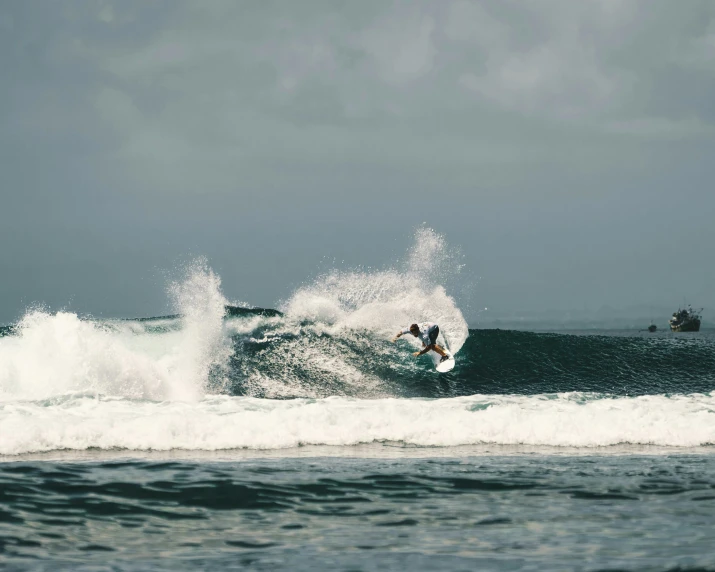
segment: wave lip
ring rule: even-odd
[[[12,402],[0,406],[0,455],[14,455],[58,450],[121,449],[140,451],[258,449],[285,449],[308,445],[347,446],[378,442],[396,442],[419,447],[443,447],[487,444],[590,448],[626,444],[677,447],[697,447],[715,444],[715,394],[613,398],[591,394],[573,393],[569,394],[526,396],[489,395],[441,399],[356,399],[337,397],[322,399],[269,400],[245,397],[212,396],[197,403],[140,401],[71,395],[48,402]]]

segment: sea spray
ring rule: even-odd
[[[181,318],[182,326],[180,342],[176,348],[175,361],[171,368],[175,373],[169,398],[183,400],[197,400],[208,390],[220,391],[225,388],[227,381],[225,369],[229,358],[233,352],[230,339],[224,335],[223,322],[227,301],[221,291],[221,279],[209,267],[207,262],[203,257],[195,260],[185,268],[183,278],[170,284],[169,293]]]
[[[220,391],[225,379],[223,369],[232,351],[230,340],[224,337],[223,320],[225,300],[220,291],[220,279],[211,271],[203,260],[198,260],[185,268],[183,280],[172,283],[169,290],[177,311],[182,314],[181,327],[175,327],[176,320],[163,319],[161,328],[146,321],[98,321],[82,319],[73,313],[61,312],[54,314],[40,310],[30,310],[16,326],[13,334],[0,338],[0,399],[5,400],[33,400],[50,399],[69,394],[109,395],[133,399],[170,400],[199,400],[207,390]],[[152,328],[158,332],[148,333]]]
[[[53,314],[33,309],[18,323],[15,335],[0,339],[0,396],[4,399],[46,399],[69,393],[112,394],[135,398],[161,398],[169,374],[159,364],[143,353],[133,351],[125,341],[129,335],[90,321],[80,319],[76,314],[65,312]]]
[[[426,227],[419,227],[415,233],[413,244],[407,253],[405,264],[383,270],[353,270],[347,271],[333,270],[317,278],[314,282],[299,289],[281,306],[287,317],[296,320],[309,320],[322,324],[331,334],[343,330],[362,330],[386,340],[391,338],[400,327],[413,322],[429,321],[438,323],[453,352],[458,353],[468,336],[468,326],[454,299],[446,292],[445,285],[455,280],[462,268],[457,256],[451,253],[443,236]]]

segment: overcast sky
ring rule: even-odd
[[[414,228],[425,221],[462,249],[470,276],[479,277],[474,306],[531,310],[650,304],[675,308],[684,298],[715,311],[715,2],[641,0],[590,2],[365,1],[109,0],[4,0],[0,5],[0,324],[16,320],[32,302],[104,316],[154,315],[165,310],[165,272],[193,256],[205,255],[222,278],[226,297],[270,307],[333,260],[342,266],[390,264],[408,248]]]

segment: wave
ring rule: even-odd
[[[230,339],[223,335],[224,315],[227,302],[220,290],[220,278],[211,271],[202,259],[185,269],[183,280],[169,284],[169,294],[181,317],[142,321],[99,321],[80,319],[75,313],[61,312],[55,314],[33,309],[0,340],[0,400],[17,399],[40,399],[80,391],[137,398],[181,400],[197,400],[204,395],[210,378],[215,387],[228,379],[225,369],[233,349]]]
[[[644,396],[633,398],[609,398],[596,394],[572,394],[517,396],[488,395],[433,400],[423,399],[385,399],[371,400],[344,398],[273,400],[239,397],[215,396],[196,403],[133,401],[79,395],[32,403],[0,405],[0,455],[11,455],[67,449],[72,450],[96,449],[167,450],[283,449],[307,445],[350,446],[367,443],[392,442],[424,447],[440,447],[484,444],[571,447],[601,447],[624,444],[694,447],[715,444],[715,426],[712,422],[715,403],[715,394],[682,396]]]
[[[14,332],[0,339],[0,400],[44,399],[76,391],[138,399],[195,401],[212,394],[274,398],[346,396],[364,398],[397,397],[450,397],[478,394],[541,394],[579,391],[628,396],[655,394],[709,393],[715,386],[715,338],[706,332],[698,335],[628,336],[618,335],[579,335],[472,329],[457,354],[457,366],[450,374],[436,374],[428,357],[416,359],[410,354],[417,346],[410,338],[393,345],[394,324],[387,318],[373,329],[345,325],[354,315],[336,321],[260,308],[223,307],[196,294],[203,311],[188,315],[138,320],[97,321],[80,319],[76,314],[31,312],[16,326]]]
[[[484,443],[591,447],[625,443],[694,447],[714,443],[715,338],[711,334],[638,336],[576,335],[469,329],[455,298],[447,292],[454,291],[462,265],[442,236],[422,227],[404,261],[384,270],[331,270],[299,288],[274,310],[228,301],[221,290],[221,281],[204,260],[196,260],[167,289],[175,313],[155,318],[97,320],[66,312],[29,311],[19,322],[0,331],[0,455],[63,449],[188,449],[285,448],[306,444],[337,445],[392,441],[421,446],[471,445]],[[457,367],[448,374],[436,374],[428,357],[413,358],[417,340],[408,336],[390,343],[397,329],[416,321],[439,322],[442,340],[456,355]]]
[[[299,289],[275,311],[228,303],[221,291],[221,280],[202,259],[194,263],[168,289],[176,314],[152,319],[118,320],[88,320],[67,312],[31,311],[0,339],[0,399],[40,399],[78,391],[140,399],[197,400],[208,394],[247,395],[270,398],[345,396],[373,397],[399,395],[403,376],[422,376],[426,365],[407,358],[412,339],[395,346],[388,342],[397,330],[414,321],[438,321],[444,340],[456,354],[469,336],[466,320],[444,286],[461,268],[442,236],[421,227],[404,263],[381,271],[363,270],[329,271]]]
[[[618,332],[610,335],[586,334],[543,333],[493,330],[473,330],[463,351],[457,391],[464,393],[474,390],[487,393],[538,393],[575,391],[607,393],[617,395],[636,395],[682,393],[706,393],[715,389],[715,337],[707,332],[697,335],[663,334],[659,335]]]

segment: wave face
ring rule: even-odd
[[[707,332],[690,335],[574,335],[469,329],[455,299],[447,293],[458,288],[461,265],[440,235],[422,227],[404,262],[386,270],[329,271],[302,287],[276,309],[253,308],[230,302],[222,295],[220,278],[199,259],[168,290],[176,315],[130,320],[92,320],[66,312],[29,311],[17,324],[0,331],[0,454],[17,454],[60,449],[119,448],[138,450],[262,448],[288,448],[306,444],[347,446],[362,443],[393,441],[419,446],[445,446],[489,443],[589,447],[628,443],[691,447],[714,443],[715,336]],[[436,374],[428,357],[414,358],[417,341],[408,336],[392,344],[395,331],[414,321],[436,321],[458,364],[450,374]]]

